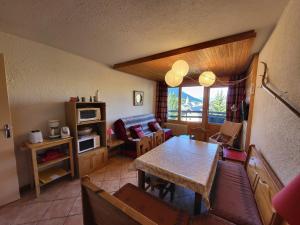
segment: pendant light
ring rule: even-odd
[[[172,87],[175,87],[181,84],[183,80],[183,76],[181,76],[174,71],[172,70],[171,70],[167,72],[165,76],[165,80],[168,85]]]
[[[189,66],[187,62],[183,60],[177,60],[172,66],[172,70],[179,75],[183,77],[187,75],[189,70]]]
[[[215,83],[216,79],[216,75],[211,71],[205,71],[201,73],[199,77],[199,81],[200,85],[204,86],[205,87],[209,87],[213,85]]]

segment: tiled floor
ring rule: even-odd
[[[39,198],[35,198],[33,193],[27,193],[18,201],[1,208],[0,209],[0,225],[82,225],[82,213],[81,202],[80,183],[79,179],[73,180],[66,179],[47,186],[43,189]],[[137,173],[132,166],[133,159],[117,156],[110,159],[108,165],[104,168],[93,173],[90,176],[93,182],[98,186],[110,193],[113,193],[125,184],[130,183],[137,185]],[[193,192],[180,187],[176,187],[175,197],[172,204],[191,213],[192,213],[194,196]],[[165,201],[169,202],[169,196],[166,196]],[[157,193],[153,193],[152,194],[157,195]]]

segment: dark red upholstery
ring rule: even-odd
[[[295,178],[286,186],[279,192],[276,194],[272,200],[272,203],[278,214],[283,218],[291,225],[295,224],[300,224],[300,203],[299,205],[300,199],[300,174]]]
[[[167,140],[171,138],[172,136],[173,138],[172,130],[167,128],[163,128],[163,130],[165,134],[165,140]]]
[[[211,214],[206,214],[208,215],[203,215],[194,217],[192,221],[191,225],[234,225],[234,223],[232,223],[226,220]]]
[[[118,119],[114,124],[114,131],[118,139],[120,139],[124,141],[128,140],[128,137],[126,131],[124,122],[120,119]]]
[[[114,194],[114,196],[144,215],[153,221],[160,225],[189,225],[189,215],[185,212],[178,209],[168,204],[131,184],[127,184]]]
[[[211,194],[211,208],[210,213],[225,219],[236,224],[241,225],[262,225],[257,207],[252,191],[248,178],[247,174],[242,164],[234,163],[226,161],[219,161],[215,178],[214,183]]]
[[[245,151],[241,151],[235,150],[228,148],[223,148],[223,157],[226,161],[226,159],[240,162],[244,163],[246,161],[247,155]]]
[[[129,128],[130,132],[132,138],[141,138],[145,136],[145,134],[142,129],[142,126],[140,125],[135,125],[133,126],[132,126]]]

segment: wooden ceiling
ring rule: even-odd
[[[181,59],[185,60],[189,65],[189,76],[194,78],[198,77],[201,72],[205,70],[211,70],[219,77],[227,77],[236,74],[240,74],[246,71],[251,57],[251,48],[254,42],[256,35],[255,31],[251,30],[251,31],[246,32],[225,37],[189,46],[149,56],[121,63],[115,64],[113,68],[124,72],[146,78],[152,80],[164,80],[164,77],[167,71],[171,69],[172,65],[176,60]]]

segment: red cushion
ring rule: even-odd
[[[135,125],[130,127],[129,129],[130,131],[131,137],[135,139],[137,138],[141,138],[141,137],[145,136],[145,135],[142,129],[142,127],[139,123],[139,125]]]
[[[223,151],[223,158],[227,159],[241,162],[245,162],[246,160],[247,154],[243,151],[232,150],[227,148],[224,148]]]
[[[138,137],[139,138],[141,138],[145,136],[145,133],[143,131],[141,126],[137,127],[135,127],[134,130],[136,134]]]
[[[154,121],[150,122],[148,124],[149,129],[153,132],[155,132],[159,130],[163,130],[162,129],[158,122]]]
[[[114,124],[114,131],[117,137],[120,139],[125,141],[129,139],[128,138],[125,127],[124,122],[121,119],[117,120]]]

